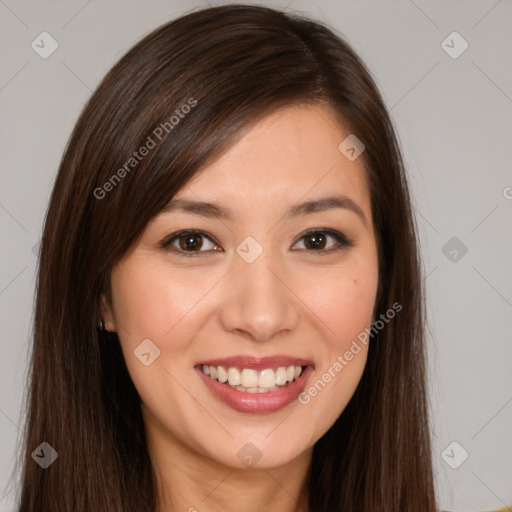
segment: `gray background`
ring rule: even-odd
[[[430,398],[438,495],[443,509],[457,511],[490,510],[512,504],[512,345],[511,341],[512,313],[512,175],[511,171],[512,93],[511,59],[512,53],[512,1],[483,1],[320,1],[287,0],[259,3],[311,14],[343,33],[371,70],[395,121],[410,176],[423,253],[429,317]],[[131,45],[156,27],[190,9],[223,3],[211,1],[30,1],[0,0],[0,160],[1,168],[0,211],[1,248],[0,287],[2,350],[0,361],[0,512],[14,511],[15,481],[9,481],[24,414],[21,408],[31,330],[37,247],[45,211],[61,155],[81,108],[103,76]],[[58,42],[58,49],[45,60],[31,48],[31,44],[45,30]],[[444,50],[448,44],[452,52],[461,50],[461,40],[446,38],[456,30],[470,46],[456,59]],[[461,465],[463,450],[470,455]]]

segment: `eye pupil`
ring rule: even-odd
[[[201,247],[201,240],[200,242],[201,235],[197,234],[188,234],[181,237],[180,238],[180,246],[182,250],[191,249],[196,250]]]
[[[191,256],[196,256],[202,253],[209,253],[219,250],[214,241],[206,234],[195,230],[189,231],[183,230],[162,241],[160,244],[164,250],[177,252],[184,256],[188,253]],[[303,234],[300,239],[300,243],[304,244],[305,248],[310,254],[315,253],[319,255],[329,252],[331,253],[344,248],[353,247],[353,242],[348,239],[341,233],[331,230],[312,230]],[[203,251],[204,237],[215,246],[213,249]],[[329,237],[337,241],[337,245],[326,249],[327,241]],[[178,246],[174,245],[178,242]]]
[[[320,245],[322,250],[325,246],[325,242],[326,238],[323,234],[319,233],[313,233],[315,234],[308,235],[305,239],[305,244],[307,248],[311,248],[318,249]],[[308,241],[313,240],[312,244]]]

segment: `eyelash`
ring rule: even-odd
[[[332,237],[337,241],[339,245],[326,249],[315,250],[301,249],[301,250],[318,255],[324,255],[355,246],[354,242],[342,233],[331,229],[315,228],[305,231],[300,237],[297,243],[303,239],[314,234],[324,234]],[[173,242],[183,236],[188,235],[199,235],[209,239],[213,244],[218,245],[208,234],[200,230],[181,230],[167,237],[160,242],[160,247],[165,250],[174,252],[185,257],[196,257],[201,255],[201,253],[207,253],[211,250],[203,251],[185,251],[179,248],[172,246]]]

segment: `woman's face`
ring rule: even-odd
[[[234,146],[196,176],[173,199],[183,201],[151,220],[139,242],[112,270],[112,305],[104,308],[107,329],[117,331],[128,369],[140,397],[148,440],[157,452],[176,450],[232,467],[257,466],[263,468],[279,467],[307,453],[343,411],[354,392],[365,367],[368,347],[357,338],[371,323],[378,282],[378,261],[369,196],[361,157],[350,161],[337,147],[350,134],[338,124],[327,106],[296,106],[283,109],[255,124]],[[302,204],[337,197],[339,202]]]

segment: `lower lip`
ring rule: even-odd
[[[236,411],[250,413],[267,413],[274,412],[283,408],[293,402],[303,390],[307,380],[313,369],[311,366],[307,366],[298,379],[275,391],[271,391],[264,393],[250,393],[238,391],[230,386],[213,379],[206,375],[199,366],[195,368],[210,391],[214,395],[224,403]]]

